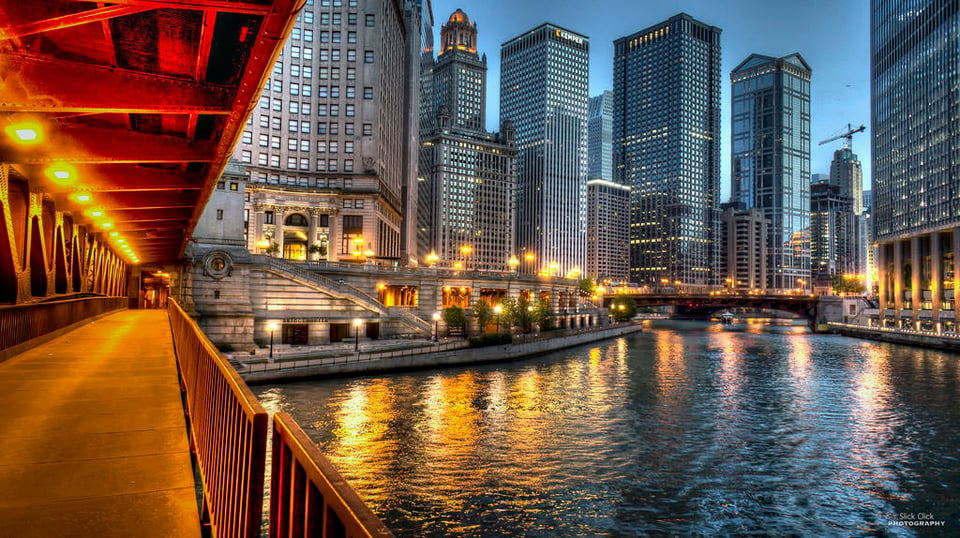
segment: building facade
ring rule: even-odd
[[[852,209],[852,200],[840,186],[826,181],[811,184],[810,190],[811,258],[811,266],[812,278],[817,281],[829,281],[833,275],[842,275],[855,273],[857,268],[854,257],[854,246],[856,242],[856,235],[855,221]]]
[[[722,285],[724,290],[741,292],[766,291],[767,275],[767,262],[766,247],[767,229],[769,222],[762,211],[756,208],[747,209],[743,204],[735,203],[723,204],[721,216],[721,246],[723,254],[721,264]]]
[[[589,180],[600,179],[607,181],[613,181],[612,153],[613,149],[612,143],[613,129],[613,93],[605,90],[603,93],[589,99],[588,108],[588,176]]]
[[[587,255],[586,275],[598,282],[627,282],[629,278],[629,213],[630,187],[602,179],[592,179],[588,182]]]
[[[732,198],[748,207],[761,209],[770,221],[768,241],[767,287],[772,293],[798,289],[803,281],[810,281],[810,67],[798,53],[779,58],[752,54],[731,72],[732,92]]]
[[[410,115],[415,72],[419,71],[419,59],[410,53],[420,49],[418,32],[410,32],[411,18],[421,12],[397,0],[319,0],[304,7],[264,87],[258,107],[252,113],[233,156],[247,168],[246,246],[254,253],[270,252],[288,259],[316,259],[400,263],[416,251],[413,234],[404,231],[405,220],[416,219],[410,189],[415,180],[416,161],[409,135],[416,124]]]
[[[658,286],[664,280],[696,286],[716,286],[719,266],[720,124],[720,29],[703,23],[681,13],[661,23],[615,41],[614,64],[614,180],[631,187],[630,281]]]
[[[587,182],[587,126],[589,37],[551,24],[543,24],[501,45],[500,120],[511,120],[516,127],[517,157],[517,203],[516,246],[518,259],[533,261],[521,264],[520,269],[526,272],[554,271],[563,274],[584,268],[586,262]]]
[[[880,309],[877,321],[883,325],[940,331],[955,331],[960,313],[960,278],[960,170],[957,133],[960,129],[960,102],[957,98],[957,88],[960,83],[960,13],[954,0],[899,1],[871,0],[871,60],[873,220],[877,243]]]
[[[516,152],[513,125],[505,121],[498,135],[485,132],[486,56],[477,54],[477,29],[464,12],[458,8],[442,27],[438,58],[430,61],[432,74],[430,105],[433,116],[421,140],[421,160],[429,166],[419,184],[420,218],[418,242],[421,248],[421,258],[431,264],[452,265],[459,263],[468,270],[505,271],[514,250],[516,172],[514,168]]]

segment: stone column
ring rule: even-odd
[[[277,258],[283,258],[284,245],[283,225],[285,209],[281,207],[275,207],[274,212],[275,225],[274,242],[276,242],[278,246]]]
[[[264,238],[264,205],[259,203],[254,205],[254,234],[252,242],[254,246]],[[260,253],[259,246],[256,252]]]
[[[316,245],[317,225],[319,210],[315,208],[309,208],[308,210],[309,214],[307,248],[307,259],[312,261],[317,259],[317,254],[310,251],[312,246]]]
[[[954,269],[953,273],[954,301],[954,330],[960,333],[960,228],[954,228],[952,235],[952,248]]]
[[[932,320],[937,332],[940,333],[940,310],[943,296],[942,287],[942,271],[941,266],[943,261],[940,246],[940,235],[937,231],[930,235],[930,248],[932,264],[931,279]]]
[[[889,292],[887,288],[887,274],[886,245],[881,243],[878,247],[877,256],[878,293],[879,299],[879,317],[882,327],[882,322],[885,310],[889,307],[887,296]]]
[[[901,317],[903,306],[903,243],[899,240],[893,241],[894,257],[894,300],[895,318],[898,324]]]
[[[328,248],[331,254],[330,258],[338,262],[341,248],[342,239],[340,233],[340,224],[338,221],[338,211],[335,209],[328,211],[329,217],[328,242],[329,240]]]
[[[911,264],[912,268],[911,277],[912,299],[911,303],[913,314],[914,329],[919,329],[919,322],[920,302],[922,299],[921,280],[921,237],[915,236],[910,239],[911,257]]]

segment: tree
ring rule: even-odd
[[[856,294],[861,294],[866,290],[864,281],[860,279],[857,275],[843,275],[835,274],[831,276],[832,289],[835,293]]]
[[[313,244],[308,247],[308,252],[314,254],[318,254],[322,257],[327,255],[327,249],[326,245]]]
[[[501,322],[505,325],[511,327],[519,327],[525,332],[530,332],[531,315],[530,304],[524,295],[517,299],[507,297],[501,300],[501,304],[503,311],[501,318]]]
[[[473,313],[477,320],[481,333],[486,332],[486,327],[488,326],[495,315],[492,308],[486,300],[482,299],[473,305]]]
[[[278,243],[274,242],[272,242],[268,248],[264,249],[264,253],[271,257],[275,255],[275,254],[279,252],[279,247]]]
[[[591,296],[596,290],[597,286],[596,282],[588,276],[580,279],[578,285],[579,289],[583,295]]]
[[[617,295],[610,301],[610,312],[616,322],[621,322],[630,320],[636,313],[637,309],[636,302],[630,297],[626,295]]]
[[[532,321],[538,325],[542,331],[546,331],[554,329],[554,315],[547,300],[541,298],[533,309],[532,316]]]
[[[466,325],[467,319],[463,309],[458,306],[451,306],[443,309],[442,318],[447,326],[448,330],[453,327],[459,327],[463,329],[464,335],[466,332]]]

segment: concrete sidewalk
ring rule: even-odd
[[[199,537],[200,532],[196,493],[169,325],[164,310],[131,310],[109,315],[0,364],[0,537],[43,536]]]

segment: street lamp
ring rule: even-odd
[[[498,304],[494,306],[494,311],[497,317],[496,327],[498,328],[496,330],[498,334],[500,331],[500,316],[502,312],[503,309],[501,304]]]
[[[352,241],[355,246],[353,253],[356,258],[357,263],[360,263],[363,253],[362,248],[364,240],[362,236],[356,236]]]
[[[441,314],[438,312],[434,312],[432,315],[432,319],[434,320],[435,324],[434,337],[434,341],[438,341],[439,337],[438,327],[440,318],[441,318]]]
[[[461,245],[461,253],[464,258],[464,268],[467,269],[468,258],[471,254],[473,250],[472,246],[468,244]]]
[[[549,265],[549,276],[553,277],[556,274],[558,274],[559,267],[560,267],[558,262],[554,261],[552,261]]]
[[[510,259],[508,261],[508,265],[511,271],[516,271],[517,268],[520,262],[519,261],[516,256],[511,255]]]
[[[426,261],[430,267],[431,267],[439,261],[439,256],[433,251],[431,251],[426,257]]]
[[[270,346],[269,359],[273,360],[273,353],[274,333],[278,328],[278,324],[274,322],[269,322],[267,328],[270,332]]]
[[[359,329],[362,323],[362,319],[356,318],[352,321],[355,327],[355,351],[359,353]]]

